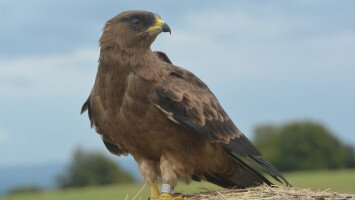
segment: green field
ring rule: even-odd
[[[70,189],[59,191],[49,191],[36,194],[24,194],[1,197],[0,200],[116,200],[125,199],[128,194],[128,199],[132,199],[142,187],[142,185],[130,184],[125,185],[116,185],[101,187],[91,187],[80,189]],[[304,172],[286,173],[285,175],[292,184],[297,187],[318,189],[323,190],[329,189],[332,191],[355,194],[355,170],[340,170],[338,171],[314,171]],[[207,183],[193,183],[188,186],[181,184],[176,189],[178,192],[187,193],[206,191],[206,189],[218,189],[218,187]],[[136,200],[144,200],[148,199],[148,187],[144,187],[143,191],[137,195]]]

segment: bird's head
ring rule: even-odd
[[[103,33],[100,39],[100,45],[103,50],[109,48],[114,49],[118,48],[123,51],[131,52],[137,50],[145,50],[149,49],[152,43],[161,32],[167,32],[171,33],[170,27],[162,20],[160,16],[152,12],[131,10],[132,11],[126,11],[119,14],[108,21],[105,25],[103,29]]]

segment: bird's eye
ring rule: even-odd
[[[135,18],[131,20],[131,24],[135,26],[140,26],[142,24],[141,20],[140,20],[136,18]]]

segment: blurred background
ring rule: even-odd
[[[184,1],[119,1],[115,0],[101,1],[56,1],[34,0],[20,1],[0,0],[0,195],[0,199],[32,199],[31,195],[21,195],[21,193],[35,193],[37,199],[53,199],[52,196],[64,195],[62,199],[72,199],[78,195],[87,195],[86,199],[103,195],[117,197],[118,190],[137,191],[142,183],[136,164],[131,157],[116,157],[108,153],[99,136],[90,128],[88,116],[79,114],[81,106],[89,94],[94,82],[99,51],[98,41],[104,22],[122,11],[133,9],[142,9],[159,13],[172,29],[172,35],[162,33],[151,48],[166,52],[173,63],[192,71],[208,85],[235,123],[258,147],[268,160],[274,163],[297,186],[324,189],[330,188],[340,192],[355,193],[355,158],[354,154],[355,134],[355,22],[354,1],[317,0],[271,1],[237,1],[233,0],[217,1],[208,0]],[[63,192],[57,188],[79,187],[92,186],[83,193],[68,189]],[[93,185],[103,185],[119,184],[98,189]]]

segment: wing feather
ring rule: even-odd
[[[242,134],[235,125],[223,109],[216,98],[204,83],[191,73],[178,67],[173,66],[173,72],[157,88],[155,97],[153,101],[154,103],[163,109],[173,114],[174,119],[187,128],[192,129],[201,136],[211,141],[228,143],[232,139],[239,138]],[[180,76],[175,76],[174,74],[178,74]]]
[[[255,163],[274,178],[279,181],[289,185],[287,181],[279,171],[273,166],[262,158],[261,154],[235,125],[223,109],[217,99],[205,84],[192,73],[182,68],[171,65],[171,73],[160,82],[156,89],[156,94],[152,97],[152,101],[155,105],[169,114],[169,118],[201,137],[212,142],[220,142],[231,155],[237,160],[246,159]]]

